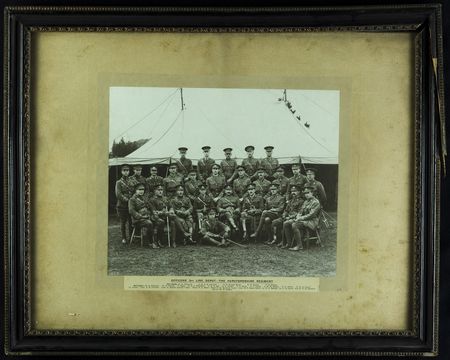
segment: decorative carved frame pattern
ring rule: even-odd
[[[180,337],[227,338],[261,337],[261,343],[268,337],[294,340],[299,338],[339,340],[364,338],[363,350],[355,351],[344,347],[328,352],[323,344],[312,351],[306,346],[286,346],[284,352],[258,351],[260,355],[412,355],[435,354],[437,350],[438,317],[436,304],[438,300],[438,242],[441,157],[446,158],[444,113],[442,40],[440,3],[428,5],[321,8],[121,8],[95,7],[14,7],[5,9],[4,104],[4,141],[5,177],[4,182],[5,204],[5,259],[9,272],[5,274],[6,319],[5,338],[8,352],[22,354],[31,352],[56,354],[51,349],[54,343],[48,339],[71,338],[65,354],[93,353],[100,354],[99,349],[83,348],[80,337],[177,337],[181,345]],[[32,32],[59,32],[213,32],[217,33],[230,32],[324,32],[335,31],[378,32],[407,31],[416,33],[415,48],[415,115],[414,206],[412,331],[372,330],[263,331],[213,331],[69,330],[35,330],[31,326],[32,284],[31,240],[30,225],[32,220],[31,207],[31,157],[30,148],[31,94],[31,50]],[[379,14],[379,24],[326,26],[328,25],[274,27],[270,26],[199,27],[189,26],[99,26],[85,25],[75,26],[36,24],[36,19],[27,20],[27,16],[35,14],[49,16],[52,20],[63,14],[85,16],[78,21],[100,14],[119,15],[148,14],[164,16],[198,14],[216,14],[224,16],[243,13],[254,15],[315,12],[322,14],[329,12],[394,12],[399,10],[414,13],[423,11],[422,20],[400,23],[384,23]],[[161,351],[149,345],[147,354],[193,354],[197,351]],[[395,339],[390,347],[370,345],[371,339],[381,338]],[[245,351],[236,350],[219,354],[251,354]],[[47,342],[46,351],[37,351],[38,344]],[[139,354],[126,349],[119,354]],[[197,352],[203,354],[216,354],[214,350]],[[119,353],[116,348],[104,353]]]

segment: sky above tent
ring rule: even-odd
[[[337,163],[339,131],[339,90],[287,90],[286,94],[291,110],[283,100],[283,89],[225,89],[203,88],[183,88],[183,111],[181,104],[181,92],[179,88],[125,87],[110,87],[110,127],[109,146],[123,137],[127,141],[149,138],[148,142],[127,157],[132,160],[178,157],[178,147],[185,146],[189,148],[188,157],[196,160],[202,156],[201,146],[211,145],[211,157],[217,159],[223,158],[223,148],[230,147],[234,148],[233,157],[241,158],[246,157],[244,148],[247,144],[256,146],[255,157],[265,157],[264,146],[269,145],[275,146],[273,157],[284,158],[291,158],[299,155],[318,163]]]

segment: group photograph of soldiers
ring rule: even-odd
[[[334,276],[336,272],[340,94],[340,90],[188,87],[134,87],[118,86],[109,89],[108,227],[108,274],[138,276]]]
[[[172,159],[166,170],[166,176],[158,175],[158,166],[150,165],[150,176],[142,176],[143,164],[121,164],[119,177],[114,185],[115,215],[120,226],[114,227],[116,234],[109,239],[115,242],[115,247],[132,248],[141,251],[152,251],[155,258],[162,249],[166,249],[164,253],[176,248],[191,248],[201,253],[204,248],[249,249],[261,248],[292,252],[308,252],[313,248],[317,254],[330,241],[335,248],[336,234],[336,218],[324,209],[327,203],[327,192],[322,182],[317,179],[318,171],[316,167],[302,164],[300,156],[297,163],[280,165],[278,159],[273,156],[274,147],[270,145],[263,147],[267,157],[260,159],[254,157],[255,146],[249,145],[241,149],[247,154],[240,163],[234,158],[232,148],[223,148],[224,159],[217,161],[210,157],[211,146],[201,146],[202,156],[195,166],[187,156],[188,148],[178,147],[179,157]],[[289,169],[290,177],[285,176],[285,169]]]

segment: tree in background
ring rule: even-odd
[[[109,157],[111,158],[120,157],[124,157],[131,153],[146,143],[149,139],[142,139],[135,141],[125,141],[123,137],[122,137],[119,142],[113,141],[111,152],[109,153]]]

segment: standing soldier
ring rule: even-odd
[[[211,147],[209,146],[203,146],[202,148],[204,156],[203,158],[198,161],[197,166],[198,179],[203,182],[204,181],[210,176],[212,171],[212,167],[215,163],[214,159],[209,158],[209,154]]]
[[[308,186],[313,188],[314,189],[314,193],[323,208],[325,206],[327,199],[324,187],[322,183],[315,179],[315,178],[317,171],[315,168],[307,168],[306,171],[306,179],[307,181],[305,186]]]
[[[225,159],[221,161],[220,168],[221,166],[222,173],[224,176],[226,180],[227,184],[232,184],[236,174],[235,175],[237,164],[237,163],[235,159],[231,159],[231,156],[232,148],[226,148],[223,150],[225,154]]]
[[[187,239],[190,243],[195,243],[192,238],[193,228],[193,219],[192,214],[193,208],[191,203],[188,197],[184,195],[184,191],[183,186],[179,185],[176,190],[176,196],[170,201],[170,205],[169,216],[171,220],[179,230],[183,233],[184,239],[184,245]],[[173,231],[171,241],[174,247],[176,247],[176,231]]]
[[[300,165],[298,164],[293,164],[291,168],[292,168],[293,176],[289,179],[288,186],[286,194],[287,201],[290,195],[290,188],[295,185],[298,189],[300,193],[301,193],[303,189],[306,182],[306,178],[300,171]]]
[[[131,219],[128,208],[128,202],[133,194],[133,187],[129,178],[130,169],[129,165],[123,165],[121,168],[122,177],[116,182],[115,187],[115,193],[117,200],[116,208],[117,212],[120,222],[122,241],[123,245],[127,243],[126,230],[126,225],[128,222],[129,233],[131,237]]]
[[[198,196],[196,196],[192,202],[195,214],[197,215],[197,219],[199,228],[199,231],[201,228],[201,223],[203,219],[207,214],[208,209],[214,207],[214,203],[213,199],[207,192],[207,188],[205,184],[199,184],[199,192]]]
[[[245,151],[247,152],[247,158],[242,160],[241,164],[244,168],[247,175],[252,179],[250,180],[255,180],[256,178],[256,173],[260,166],[260,164],[258,160],[253,157],[254,151],[255,150],[254,146],[250,145],[245,147]]]
[[[233,190],[236,195],[240,198],[242,198],[246,192],[248,187],[251,183],[250,177],[245,173],[245,170],[243,166],[238,166],[237,168],[237,172],[238,176],[233,182]]]
[[[145,190],[145,186],[138,182],[135,186],[135,194],[130,198],[129,203],[129,211],[135,231],[140,229],[143,237],[147,238],[151,247],[155,249],[159,248],[155,241],[155,237],[153,235],[153,224],[151,220],[153,214],[151,208],[148,204],[144,197]]]
[[[157,168],[153,165],[150,170],[150,175],[146,180],[149,193],[149,196],[153,196],[155,192],[156,187],[157,187],[164,184],[163,177],[157,175]]]
[[[177,170],[180,175],[185,179],[189,174],[192,169],[192,162],[190,159],[186,158],[186,153],[188,149],[185,147],[179,147],[178,150],[181,158],[176,160]]]
[[[172,163],[169,167],[169,173],[167,177],[163,180],[166,196],[170,198],[172,198],[176,196],[176,191],[178,186],[182,185],[182,178],[177,172],[177,165]]]
[[[264,170],[269,180],[273,180],[273,176],[275,171],[279,166],[279,164],[278,160],[272,157],[272,152],[274,148],[273,146],[267,146],[264,148],[266,151],[266,158],[260,161],[260,165]]]
[[[308,229],[311,230],[316,230],[318,225],[321,211],[321,207],[320,203],[318,199],[314,197],[313,193],[314,189],[312,187],[306,186],[303,192],[305,199],[306,199],[301,208],[292,226],[292,231],[294,235],[294,240],[296,244],[294,247],[289,248],[289,250],[297,251],[303,249],[301,232]]]
[[[272,226],[276,231],[278,227],[281,227],[282,234],[281,241],[276,245],[279,247],[286,248],[292,245],[292,225],[295,221],[295,219],[304,201],[299,192],[297,186],[291,186],[291,200],[287,201],[285,209],[283,213],[282,218],[274,220],[272,223]],[[275,235],[273,240],[276,240]]]
[[[258,178],[253,183],[255,186],[256,193],[264,198],[269,191],[269,190],[271,183],[269,180],[265,179],[264,175],[264,171],[263,169],[259,169],[257,173]]]
[[[215,164],[212,167],[212,175],[206,179],[206,183],[208,190],[209,193],[213,198],[216,203],[222,194],[223,189],[226,184],[225,178],[224,176],[219,174],[219,169],[220,169],[219,165]]]
[[[208,242],[218,246],[226,246],[226,240],[229,236],[230,230],[228,226],[216,219],[216,209],[212,208],[208,210],[208,214],[207,218],[202,221],[202,227],[200,232],[201,236],[201,242]]]
[[[146,179],[142,174],[142,165],[136,164],[138,165],[133,165],[133,174],[129,178],[133,188],[138,184],[140,184],[144,185],[144,189],[145,189],[144,195],[145,201],[148,201],[149,192],[148,187],[146,180]]]
[[[185,180],[184,185],[185,190],[186,194],[192,202],[198,195],[199,193],[199,187],[201,183],[197,178],[197,174],[195,170],[191,170],[189,173],[189,177]]]
[[[144,185],[146,195],[148,193],[148,189],[146,179],[143,175],[142,177],[142,165],[133,165],[133,175],[130,176],[129,179],[133,187],[138,184],[140,184]]]
[[[281,217],[284,208],[285,202],[285,198],[278,193],[278,186],[275,184],[270,184],[270,193],[266,200],[265,209],[262,213],[258,226],[256,230],[250,237],[255,238],[258,236],[264,225],[267,237],[267,241],[264,243],[268,243],[272,241],[272,221],[277,219],[277,218]]]
[[[158,230],[162,230],[163,232],[167,224],[166,232],[175,233],[175,224],[170,223],[168,218],[169,214],[169,203],[168,199],[164,195],[164,189],[162,185],[157,185],[154,190],[154,196],[150,197],[149,203],[153,211],[153,218],[152,218],[154,225],[153,229],[154,231],[154,237],[157,238],[158,234]],[[162,247],[161,241],[158,241],[158,245]]]
[[[219,219],[225,220],[235,231],[239,229],[236,224],[238,222],[238,218],[240,213],[240,205],[239,200],[237,196],[233,195],[232,191],[232,187],[230,185],[226,185],[224,189],[224,195],[218,200],[217,207],[219,215]]]
[[[255,189],[255,185],[250,183],[248,186],[247,192],[244,196],[242,202],[241,209],[242,207],[241,217],[241,221],[243,229],[243,236],[244,240],[248,240],[247,235],[248,237],[247,230],[250,226],[250,230],[254,232],[256,231],[256,224],[259,223],[260,217],[264,208],[264,199],[260,196],[256,194]]]
[[[284,174],[284,168],[280,166],[279,166],[274,174],[274,180],[271,182],[279,185],[279,193],[284,196],[286,195],[287,187],[288,189],[289,180]]]

